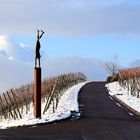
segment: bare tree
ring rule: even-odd
[[[110,60],[105,60],[107,61],[103,62],[103,65],[105,69],[111,76],[116,75],[119,69],[120,69],[119,60],[118,62],[118,58],[119,57],[115,56]]]

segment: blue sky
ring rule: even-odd
[[[44,53],[44,55],[48,55],[49,57],[53,58],[64,56],[77,56],[86,58],[90,58],[92,57],[97,59],[106,60],[110,59],[114,56],[117,55],[121,65],[128,66],[131,62],[136,60],[139,59],[140,45],[140,38],[135,37],[137,38],[131,37],[133,38],[115,35],[111,35],[93,36],[73,37],[53,36],[49,35],[45,35],[43,39],[41,40],[42,46],[42,50]],[[15,36],[17,37],[13,37],[13,41],[17,43],[18,44],[21,42],[23,42],[34,49],[36,37],[35,36],[31,37],[19,36]]]
[[[1,67],[2,67],[0,75],[0,89],[4,89],[19,84],[26,83],[33,80],[34,54],[36,39],[36,29],[42,29],[46,33],[41,40],[42,64],[44,76],[50,76],[63,73],[80,71],[86,74],[89,80],[105,80],[107,75],[104,69],[102,68],[101,63],[106,60],[110,60],[116,55],[122,67],[128,67],[136,62],[139,64],[140,42],[140,1],[136,0],[64,0],[23,0],[0,0],[0,15],[1,19],[0,28],[0,55]],[[24,75],[24,78],[21,76]]]

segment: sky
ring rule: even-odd
[[[80,71],[86,74],[87,78],[90,80],[105,80],[107,75],[101,63],[107,60],[111,60],[115,55],[119,60],[119,62],[122,67],[139,66],[140,62],[139,54],[140,50],[140,10],[140,1],[136,0],[70,0],[38,0],[34,1],[22,0],[0,0],[0,40],[0,61],[1,66],[0,81],[0,89],[3,90],[32,81],[33,81],[34,53],[36,41],[36,29],[42,29],[45,33],[41,40],[41,57],[43,73],[43,77],[47,77],[69,72],[76,72]]]

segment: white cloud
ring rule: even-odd
[[[29,0],[31,1],[23,0],[15,0],[10,2],[7,0],[1,2],[0,9],[1,25],[0,27],[1,33],[17,33],[22,32],[27,33],[36,31],[37,28],[41,28],[50,34],[65,35],[89,35],[112,34],[135,35],[140,35],[140,31],[139,27],[140,23],[140,5],[135,2],[133,4],[125,0],[105,0],[107,1],[101,0],[58,0],[35,0],[37,1]]]
[[[65,73],[74,72],[82,72],[86,75],[89,80],[105,80],[108,74],[107,73],[101,66],[100,63],[101,63],[100,61],[93,58],[84,58],[73,56],[69,57],[61,57],[52,59],[48,59],[47,61],[46,68],[46,74],[50,76],[57,75]]]
[[[0,74],[0,91],[4,91],[7,89],[11,88],[16,87],[22,84],[26,84],[33,81],[33,68],[34,58],[33,60],[34,50],[23,43],[17,44],[11,40],[8,36],[0,35],[0,65],[1,69]]]
[[[8,36],[1,35],[0,38],[0,51],[2,51],[6,53],[9,53],[11,49],[10,46],[12,45],[9,43],[9,39]]]
[[[3,90],[4,91],[11,88],[16,87],[23,84],[27,84],[29,82],[33,81],[33,67],[32,63],[28,63],[23,61],[13,59],[12,61],[8,58],[5,56],[0,56],[0,63],[1,67],[0,78],[0,94]]]
[[[14,58],[11,56],[8,57],[9,60],[13,60]]]
[[[106,72],[101,66],[100,68],[100,61],[97,60],[92,58],[86,59],[87,58],[74,57],[70,56],[72,57],[62,57],[51,59],[47,59],[47,61],[46,62],[42,62],[42,78],[47,77],[55,76],[58,75],[71,72],[82,72],[87,76],[88,80],[105,80],[108,74]],[[28,83],[33,81],[33,77],[34,73],[33,72],[34,66],[33,62],[27,62],[13,59],[12,61],[10,60],[5,56],[0,56],[1,71],[0,74],[0,92],[4,91],[10,88],[16,87],[20,85]]]
[[[21,43],[18,45],[22,48],[26,48],[28,46],[23,43]]]
[[[8,56],[6,57],[10,59],[9,60],[17,59],[18,60],[23,60],[28,62],[32,62],[34,59],[34,50],[30,47],[29,47],[23,43],[16,44],[16,43],[11,40],[8,36],[0,35],[0,55]]]

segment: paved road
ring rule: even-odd
[[[58,123],[42,125],[37,127],[29,127],[4,130],[0,130],[0,140],[17,140],[15,139],[24,140],[52,140],[50,139],[57,140],[140,140],[140,120],[130,115],[122,108],[117,105],[115,101],[110,99],[109,95],[107,94],[104,85],[106,84],[103,82],[92,82],[84,86],[80,92],[79,97],[80,105],[80,109],[82,112],[82,117],[78,120],[74,121],[70,120],[64,121]]]

